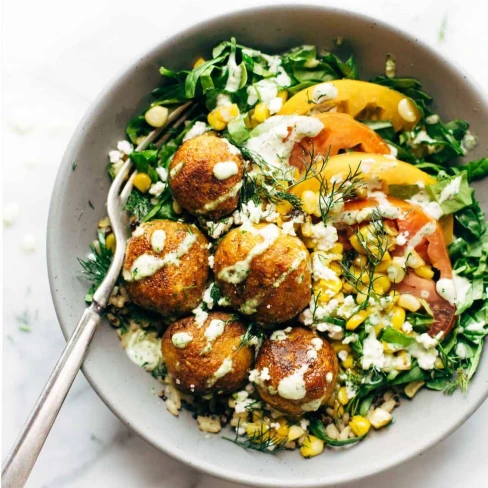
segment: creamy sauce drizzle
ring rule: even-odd
[[[205,204],[201,209],[197,210],[198,213],[203,213],[214,210],[222,203],[236,196],[240,190],[242,186],[243,182],[241,181],[235,185],[230,191],[220,196],[216,199],[212,201]]]

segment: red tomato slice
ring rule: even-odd
[[[431,234],[423,238],[415,248],[423,258],[439,271],[441,278],[452,278],[452,267],[443,234],[442,227],[434,220],[417,207],[405,201],[389,197],[388,201],[391,205],[404,211],[406,216],[402,219],[395,219],[396,224],[399,232],[407,233],[407,241],[417,234],[427,224],[431,222],[436,223],[436,230]],[[442,331],[444,338],[454,326],[456,308],[437,294],[435,282],[429,279],[422,278],[411,272],[405,278],[396,288],[401,293],[408,293],[425,300],[429,305],[434,316],[434,322],[428,333],[433,337]],[[345,204],[344,212],[378,207],[379,203],[375,198],[363,200],[356,200]],[[406,246],[396,247],[393,255],[404,255]]]
[[[316,136],[312,138],[307,137],[302,139],[300,143],[295,144],[288,163],[302,170],[304,169],[304,160],[306,161],[309,154],[313,151],[315,155],[328,155],[333,156],[338,154],[341,150],[350,149],[360,152],[383,154],[390,154],[390,149],[384,140],[374,131],[365,125],[357,121],[351,116],[344,113],[329,112],[313,115],[317,118],[324,124],[324,129]]]

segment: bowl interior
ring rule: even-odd
[[[187,68],[199,56],[209,57],[211,46],[234,35],[240,43],[271,52],[279,52],[298,44],[312,44],[332,49],[334,37],[341,36],[346,39],[344,50],[353,50],[359,63],[361,79],[383,73],[387,51],[396,57],[398,74],[418,77],[426,89],[435,95],[436,109],[444,118],[466,118],[471,124],[471,131],[480,138],[480,145],[469,157],[474,159],[486,154],[488,139],[480,134],[483,124],[488,118],[488,108],[482,94],[463,74],[424,45],[386,25],[358,15],[330,8],[285,6],[240,12],[202,24],[164,42],[133,64],[108,87],[94,103],[75,133],[60,167],[52,199],[48,232],[48,263],[52,293],[61,326],[66,337],[71,334],[85,306],[83,298],[87,285],[81,280],[77,257],[86,255],[89,244],[95,236],[96,224],[106,214],[105,203],[110,182],[105,170],[107,154],[124,136],[125,123],[147,99],[147,95],[159,82],[158,67],[163,64],[172,68]],[[412,403],[405,400],[395,414],[395,425],[377,433],[355,448],[331,451],[310,460],[305,460],[293,451],[273,456],[245,450],[219,437],[201,433],[189,413],[183,411],[179,418],[172,417],[154,391],[159,391],[157,382],[127,358],[114,331],[106,324],[97,333],[84,365],[84,373],[103,400],[122,420],[153,445],[195,467],[232,481],[269,486],[324,486],[354,480],[390,467],[424,451],[460,425],[487,397],[488,386],[482,378],[488,375],[488,362],[484,355],[468,395],[456,394],[448,400],[441,393],[420,392]],[[480,189],[487,186],[481,182],[476,193],[486,211],[487,198]],[[70,168],[75,159],[79,163],[75,172]]]

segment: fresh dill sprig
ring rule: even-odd
[[[244,334],[241,339],[240,343],[238,347],[238,352],[242,347],[249,346],[256,346],[256,350],[258,350],[262,344],[265,338],[265,332],[260,326],[253,322],[251,322],[248,326]]]
[[[446,395],[452,395],[458,387],[462,393],[466,393],[468,388],[469,381],[468,376],[465,370],[461,367],[459,367],[456,372],[455,378],[451,382],[447,383],[443,390]]]
[[[239,422],[236,429],[236,435],[234,439],[226,437],[221,437],[224,439],[232,442],[237,445],[246,449],[250,449],[265,453],[274,454],[280,450],[284,450],[287,439],[280,436],[276,433],[266,428],[264,424],[261,424],[260,428],[255,431],[249,436],[246,435],[242,436],[239,435]]]
[[[149,212],[151,208],[151,205],[148,198],[138,191],[134,189],[129,196],[125,206],[125,210],[126,210],[136,217],[138,220],[142,220]]]
[[[92,286],[85,297],[85,301],[90,302],[92,301],[93,295],[105,277],[107,273],[113,257],[113,254],[111,250],[107,249],[103,232],[99,231],[98,236],[99,249],[98,251],[94,244],[90,244],[91,253],[86,260],[78,259],[79,262],[83,269],[82,273],[87,280],[92,283]]]
[[[162,378],[166,376],[167,374],[167,368],[165,364],[163,363],[162,362],[159,366],[151,371],[151,375],[155,378]]]

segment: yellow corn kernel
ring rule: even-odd
[[[406,261],[406,265],[409,267],[413,268],[413,269],[421,267],[425,265],[425,261],[423,259],[415,250],[411,250],[408,255]]]
[[[387,272],[388,278],[392,283],[400,283],[405,277],[405,271],[400,261],[395,257],[392,261],[390,266],[387,268]]]
[[[336,273],[338,275],[340,275],[342,273],[342,269],[341,265],[337,262],[331,262],[329,265],[330,269]]]
[[[401,307],[411,312],[415,312],[419,310],[421,306],[421,304],[419,300],[414,296],[409,294],[401,294],[399,298],[397,303],[399,307]]]
[[[365,247],[365,243],[359,240],[358,236],[354,233],[349,239],[350,242],[353,247],[359,254],[366,255],[367,252]]]
[[[304,237],[311,237],[312,235],[312,224],[309,222],[305,222],[301,227],[301,232]]]
[[[322,289],[330,291],[329,295],[333,295],[341,291],[342,287],[342,282],[340,278],[338,277],[334,277],[336,278],[321,279],[319,282],[319,287],[324,288]]]
[[[329,252],[332,253],[338,254],[342,254],[344,249],[344,247],[342,243],[338,242],[336,242]]]
[[[384,221],[383,224],[383,226],[386,232],[389,236],[395,237],[398,235],[398,231],[394,225],[386,221]]]
[[[385,251],[381,257],[381,261],[383,262],[384,261],[391,261],[391,256],[389,252],[387,251]]]
[[[396,349],[390,346],[393,346],[389,343],[385,341],[381,341],[383,346],[383,349],[386,354],[393,354],[396,350]],[[379,335],[378,333],[377,335]]]
[[[433,271],[431,266],[429,265],[424,265],[417,268],[414,268],[414,273],[423,278],[430,279],[432,279],[434,275],[434,271]]]
[[[395,369],[399,371],[405,371],[410,370],[412,366],[411,361],[411,356],[404,350],[402,350],[397,353],[395,357],[394,364]]]
[[[322,453],[324,448],[324,441],[314,436],[310,435],[306,437],[306,438],[300,449],[300,452],[303,457],[311,457],[316,456]]]
[[[356,294],[356,301],[359,305],[365,302],[368,298],[368,293],[365,291],[358,290]]]
[[[308,237],[303,237],[302,240],[308,249],[312,249],[314,248],[316,244],[314,240],[312,238]]]
[[[341,403],[341,402],[336,399],[334,403],[333,416],[337,418],[341,418],[344,414],[344,407]]]
[[[342,361],[342,367],[345,369],[349,369],[353,367],[354,360],[352,355],[350,354],[349,354],[346,359]]]
[[[283,103],[285,103],[287,101],[288,97],[288,92],[285,90],[281,90],[283,91],[278,92],[277,97],[282,99]]]
[[[183,213],[183,210],[180,204],[175,200],[173,200],[173,202],[172,206],[175,213],[179,215],[179,214]]]
[[[374,329],[376,337],[379,337],[381,333],[382,329],[383,331],[384,325],[381,323],[380,323],[376,325],[375,324]]]
[[[300,437],[305,434],[305,431],[301,426],[297,425],[291,425],[289,429],[288,436],[288,440],[291,441],[298,439]]]
[[[336,294],[332,297],[334,299],[340,304],[344,302],[345,297],[343,292],[340,292]]]
[[[355,280],[364,285],[368,285],[370,282],[370,277],[367,271],[363,269],[359,268],[355,266],[351,266],[349,269],[350,272],[353,276]]]
[[[250,437],[257,435],[261,436],[261,434],[263,434],[263,438],[266,437],[266,432],[267,434],[269,430],[269,426],[261,422],[258,422],[254,423],[247,423],[246,426],[246,432],[249,438]]]
[[[343,344],[341,341],[337,340],[336,340],[331,343],[334,350],[337,353],[341,351],[345,351],[349,353],[348,354],[351,352],[351,348],[349,344]]]
[[[144,173],[138,173],[135,177],[133,183],[136,188],[142,193],[146,193],[149,189],[150,188],[152,183],[151,179],[148,174]]]
[[[420,389],[424,386],[425,382],[423,381],[415,381],[407,384],[404,390],[405,395],[410,398],[413,398]]]
[[[194,69],[201,65],[205,62],[205,59],[203,57],[199,57],[195,62],[193,65],[193,67]]]
[[[154,106],[149,109],[145,114],[145,119],[147,123],[153,127],[157,128],[161,128],[166,124],[168,117],[169,111],[167,107],[159,106]]]
[[[317,216],[320,216],[319,199],[319,192],[314,192],[310,190],[306,190],[301,194],[302,208],[306,213]]]
[[[263,419],[264,419],[264,412],[261,410],[253,410],[252,415],[252,419],[254,423],[258,422]]]
[[[360,268],[363,268],[367,266],[368,262],[366,255],[362,255],[360,254],[354,258],[353,263],[356,266]]]
[[[233,104],[220,106],[213,110],[219,111],[218,112],[220,117],[224,122],[228,123],[239,115],[239,110],[237,104]]]
[[[386,295],[390,289],[391,285],[391,284],[387,277],[384,275],[377,273],[375,273],[373,277],[373,288],[376,293],[380,295]]]
[[[337,399],[341,405],[346,405],[349,401],[349,399],[346,388],[345,387],[341,387],[338,392],[337,395]]]
[[[369,420],[372,426],[376,429],[382,428],[390,423],[392,419],[392,417],[390,413],[380,408],[376,408],[370,416],[369,415]]]
[[[445,367],[443,362],[441,358],[439,357],[437,357],[434,363],[434,367],[437,369],[444,369]]]
[[[114,253],[115,253],[116,243],[115,235],[112,233],[111,233],[106,237],[105,244],[106,248]]]
[[[365,435],[369,432],[371,425],[368,419],[360,415],[356,415],[351,418],[349,425],[352,431],[356,436],[360,437]]]
[[[270,117],[270,111],[268,107],[265,103],[261,102],[256,105],[254,110],[254,114],[253,116],[257,121],[262,123],[263,122],[268,118]]]
[[[284,417],[279,417],[276,421],[280,426],[279,428],[275,429],[277,435],[284,438],[288,438],[288,436],[290,428],[287,421]]]
[[[356,294],[357,292],[353,285],[344,280],[343,283],[343,291],[348,294]]]
[[[375,271],[376,271],[379,273],[387,273],[388,269],[390,266],[392,262],[392,260],[390,259],[384,259],[375,267]]]
[[[392,304],[396,304],[397,303],[400,296],[400,294],[395,290],[391,290],[389,294],[390,299]]]
[[[394,306],[391,312],[391,323],[393,328],[397,330],[401,330],[406,318],[406,313],[404,309],[398,306]]]
[[[361,324],[365,321],[368,316],[368,312],[365,310],[360,310],[359,312],[354,315],[347,321],[346,325],[346,329],[349,330],[354,330]]]
[[[227,125],[227,123],[221,118],[220,113],[217,109],[210,112],[207,117],[207,120],[210,126],[217,131],[221,131],[225,129]]]

